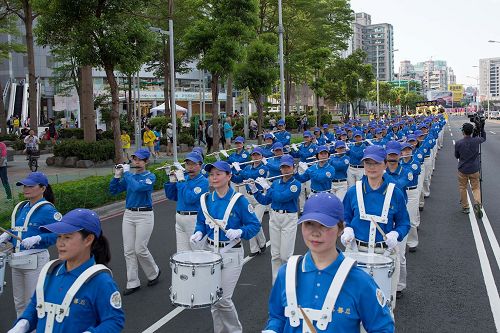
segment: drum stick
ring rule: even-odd
[[[377,229],[382,235],[384,240],[387,240],[387,237],[385,233],[381,228],[377,222],[373,219],[373,218],[372,216],[371,220],[375,225]]]
[[[21,240],[23,239],[18,236],[5,229],[1,227],[0,226],[0,231],[4,232],[11,236],[11,237],[15,238],[20,241],[23,241]]]
[[[299,305],[299,310],[300,310],[303,316],[305,322],[311,332],[312,333],[317,333],[317,332],[309,317],[308,317],[303,309]]]

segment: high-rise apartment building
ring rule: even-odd
[[[409,60],[405,60],[400,63],[399,76],[401,80],[408,80],[412,79],[421,81],[422,85],[422,90],[425,92],[431,90],[437,90],[444,91],[448,90],[448,84],[456,84],[456,77],[452,68],[447,66],[447,62],[443,60],[430,60],[423,62],[419,62],[413,65]]]
[[[480,59],[479,64],[479,76],[480,94],[484,99],[495,100],[500,100],[500,57],[496,58]]]

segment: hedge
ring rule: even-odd
[[[15,141],[20,138],[19,137],[19,136],[15,134],[7,134],[3,135],[0,135],[0,141]]]
[[[96,142],[90,143],[85,142],[80,140],[65,140],[60,143],[54,146],[54,156],[59,157],[64,157],[75,156],[81,159],[87,160],[91,160],[95,162],[100,161],[105,161],[110,159],[114,159],[114,144],[112,140],[104,140]]]
[[[84,132],[82,128],[62,128],[58,130],[58,134],[60,139],[78,139],[83,140],[84,138]]]

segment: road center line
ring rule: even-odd
[[[181,307],[176,307],[176,308],[163,317],[145,330],[144,329],[143,333],[151,333],[155,332],[187,308]],[[254,258],[256,257],[252,257],[248,256],[244,258],[242,266],[248,262]],[[269,240],[266,244],[266,248],[270,246],[270,241]]]
[[[491,134],[496,135],[496,133],[492,131],[489,131]]]
[[[497,264],[500,270],[500,247],[498,241],[492,228],[489,220],[484,209],[484,207],[482,207],[482,211],[483,215],[482,219],[483,225],[487,234],[488,238],[489,241],[493,251]]]
[[[469,213],[469,217],[471,224],[472,231],[475,243],[479,258],[481,268],[492,313],[497,331],[500,331],[500,298],[496,284],[494,279],[489,261],[487,255],[484,244],[476,218],[472,208]],[[467,198],[469,207],[472,207],[471,200],[467,191]]]
[[[455,144],[455,140],[452,140],[453,144],[454,146]]]

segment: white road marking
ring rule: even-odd
[[[454,146],[455,144],[455,140],[452,140],[453,144]]]
[[[482,211],[483,215],[482,220],[483,224],[493,251],[498,266],[500,269],[500,247],[498,241],[492,228],[489,220],[484,209],[484,207],[482,207]]]
[[[492,313],[497,331],[500,332],[500,298],[498,291],[492,272],[484,244],[476,218],[472,208],[469,213],[469,218],[471,223],[472,231],[475,243],[479,258],[481,268],[489,300]],[[469,207],[473,208],[471,202],[468,192],[467,196]]]
[[[155,332],[187,308],[179,307],[177,307],[152,325],[143,331],[143,333],[151,333]],[[252,257],[248,256],[244,258],[242,266],[248,262],[254,258],[256,257]],[[270,246],[270,241],[269,240],[266,244],[266,248]]]
[[[492,131],[489,131],[491,134],[496,135],[496,133]]]
[[[453,133],[450,132],[450,136],[453,137]]]

